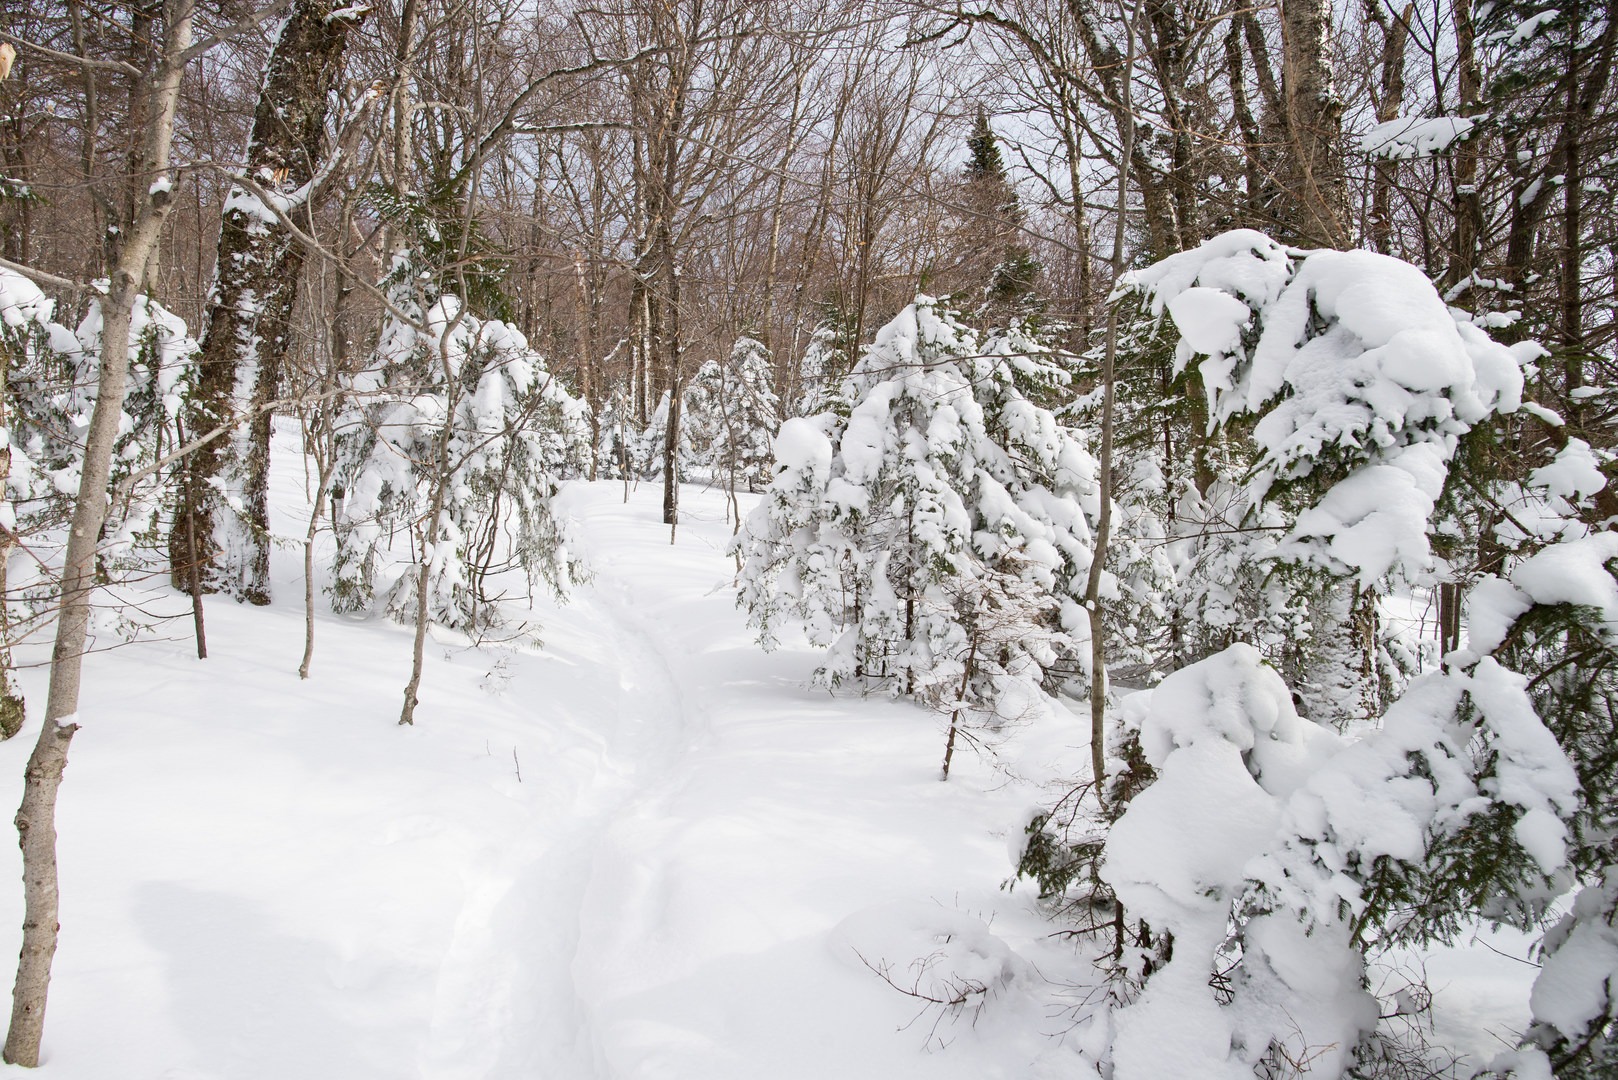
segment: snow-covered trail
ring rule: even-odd
[[[262,610],[209,601],[210,660],[195,659],[182,600],[157,579],[128,594],[125,614],[153,620],[143,640],[93,655],[60,810],[63,919],[41,1072],[22,1074],[52,1080],[403,1080],[409,1078],[588,1080],[1052,1076],[1072,1071],[1060,1005],[1086,970],[1033,909],[1027,892],[1003,893],[1007,837],[1037,793],[969,755],[946,786],[934,778],[943,738],[939,718],[909,706],[811,690],[812,651],[761,652],[734,606],[722,497],[688,487],[677,542],[670,546],[656,488],[579,484],[566,495],[596,575],[565,604],[536,604],[542,648],[520,640],[487,649],[434,632],[415,729],[394,724],[409,663],[409,631],[384,620],[319,616],[312,678],[296,678],[303,633],[301,551],[295,542],[274,550],[275,603]],[[854,948],[899,970],[936,953],[951,972],[1017,960],[977,1016],[927,1015],[860,964]],[[0,954],[14,955],[21,914],[14,845],[0,845]],[[271,490],[277,533],[301,539],[306,502],[301,474],[282,466]],[[0,801],[14,806],[33,727],[0,748]],[[1022,739],[1055,773],[1083,751],[1065,730]],[[43,701],[45,669],[21,672],[30,701]],[[296,462],[296,431],[278,439],[277,460]]]
[[[409,663],[409,631],[385,620],[319,616],[313,677],[296,678],[303,633],[301,549],[295,541],[274,550],[275,603],[262,610],[209,601],[210,660],[194,658],[184,602],[157,579],[124,591],[125,609],[102,612],[101,642],[121,615],[149,624],[140,640],[89,657],[82,712],[59,808],[63,926],[39,1072],[0,1067],[0,1076],[54,1080],[572,1080],[972,1080],[1077,1076],[1079,1046],[1105,1035],[1073,1026],[1093,978],[1087,964],[1034,907],[1029,889],[1000,890],[1026,809],[1052,799],[1037,783],[1084,772],[1084,724],[1067,716],[1007,733],[993,757],[958,753],[950,783],[937,782],[942,719],[909,705],[811,689],[814,651],[791,645],[763,654],[734,606],[721,495],[687,487],[675,544],[661,520],[658,488],[573,484],[565,495],[595,575],[564,604],[536,602],[539,637],[480,647],[435,630],[414,729],[394,724]],[[278,534],[301,540],[307,505],[294,430],[278,438],[271,499]],[[16,846],[0,843],[0,955],[15,955],[21,906]],[[927,991],[981,981],[991,990],[959,1012],[927,1007],[882,980]],[[0,745],[0,804],[15,806],[33,731]],[[46,645],[20,650],[24,692],[43,701]],[[1489,986],[1469,968],[1463,986]]]
[[[984,761],[973,762],[948,786],[935,779],[943,734],[939,719],[905,704],[828,695],[807,685],[814,655],[803,648],[763,654],[734,605],[732,560],[724,554],[731,530],[719,495],[687,489],[675,544],[657,517],[656,491],[638,491],[626,506],[619,486],[575,488],[568,504],[584,524],[596,578],[577,598],[608,614],[620,630],[624,686],[650,690],[643,722],[657,727],[631,756],[645,773],[603,836],[584,906],[574,973],[595,1046],[595,1077],[1036,1076],[1042,1059],[1073,1060],[1046,1033],[1062,1026],[1012,986],[1004,1014],[982,1018],[995,1037],[978,1041],[969,1020],[914,1024],[918,1003],[885,986],[850,953],[839,925],[852,916],[894,931],[892,962],[902,969],[923,956],[904,954],[916,909],[976,915],[1041,953],[1049,930],[1020,893],[1009,896],[996,888],[1007,874],[1006,839],[996,822],[1014,822],[1030,796]],[[1074,971],[1072,956],[1047,954],[1041,962]]]

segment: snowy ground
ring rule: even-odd
[[[395,726],[409,663],[409,633],[384,621],[321,617],[312,679],[296,678],[303,633],[299,550],[277,552],[277,604],[261,611],[214,601],[206,611],[212,659],[195,660],[186,620],[173,618],[143,642],[94,655],[60,808],[63,922],[40,1075],[53,1080],[251,1080],[399,1078],[992,1078],[1074,1077],[1080,1066],[1072,1013],[1089,989],[1089,965],[1036,909],[1027,886],[1007,893],[1008,845],[1051,777],[1079,774],[1086,758],[1080,721],[1012,732],[993,757],[958,753],[951,781],[938,782],[942,720],[908,706],[809,690],[812,654],[797,648],[762,654],[733,606],[723,500],[689,487],[676,544],[658,519],[659,491],[599,483],[568,492],[596,576],[566,606],[539,603],[544,646],[476,650],[449,638],[432,641],[415,729]],[[1463,1039],[1515,1021],[1528,972],[1475,948],[1430,962]],[[278,533],[302,535],[303,476],[283,468],[274,485]],[[991,986],[978,1007],[953,1013],[898,992],[876,974],[938,997],[973,982]],[[33,729],[0,747],[0,804],[14,806]],[[21,900],[17,886],[0,889],[0,955],[15,955]],[[142,607],[180,615],[186,608],[154,582]],[[17,853],[0,846],[0,882],[17,880]],[[44,700],[44,670],[23,673],[30,701]]]
[[[722,499],[691,487],[677,544],[658,520],[659,491],[600,484],[570,493],[596,576],[564,607],[540,603],[544,647],[474,650],[450,640],[432,642],[415,729],[394,725],[409,664],[409,633],[386,622],[320,618],[312,679],[296,678],[303,632],[299,551],[277,552],[277,604],[259,611],[217,600],[206,609],[211,659],[195,660],[185,619],[161,624],[154,640],[93,655],[61,803],[62,933],[47,1021],[43,1076],[71,1080],[471,1077],[1028,1077],[1072,1072],[1063,1012],[1088,968],[1036,913],[1027,889],[1006,893],[1007,836],[1039,793],[984,758],[957,755],[955,777],[940,784],[941,720],[912,707],[809,690],[809,652],[760,653],[733,606]],[[951,974],[996,983],[981,1013],[950,1016],[892,990],[855,953],[912,986],[911,962],[937,954],[922,987]],[[1077,767],[1084,750],[1063,732],[1021,732],[1015,751],[1051,772]],[[14,806],[33,729],[0,747],[0,801]],[[277,532],[301,534],[302,475],[276,476]],[[21,888],[0,890],[0,955],[15,955]],[[177,614],[185,608],[154,583],[143,607]],[[0,848],[0,880],[17,880],[15,847]],[[44,699],[42,667],[23,676],[31,702]]]

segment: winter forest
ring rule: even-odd
[[[20,956],[0,1075],[68,1080],[940,1078],[1612,1080],[1618,1073],[1618,19],[1612,0],[825,0],[0,0],[0,803],[16,807],[17,847],[0,846],[0,954]]]

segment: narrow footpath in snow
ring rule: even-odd
[[[483,646],[434,630],[415,728],[394,725],[409,662],[409,631],[385,620],[319,615],[312,678],[295,676],[303,635],[301,552],[294,542],[275,549],[275,603],[263,610],[209,601],[210,660],[195,659],[184,602],[157,580],[125,594],[123,610],[103,612],[99,641],[112,645],[117,617],[146,621],[140,640],[94,654],[60,809],[63,927],[40,1072],[0,1071],[57,1080],[230,1080],[460,1078],[575,1080],[1063,1076],[1076,1062],[1070,1007],[1086,993],[1089,966],[1037,911],[1029,889],[1001,890],[1023,813],[1048,795],[1017,775],[1058,776],[1082,762],[1081,727],[1019,732],[1000,757],[959,755],[949,784],[937,781],[943,719],[909,705],[811,688],[812,650],[761,651],[735,606],[724,499],[716,492],[686,488],[676,543],[660,520],[658,489],[574,484],[564,496],[594,575],[563,604],[538,600],[531,633]],[[285,469],[271,488],[279,535],[301,537],[306,503],[301,476]],[[0,748],[0,800],[15,800],[33,728]],[[982,983],[963,1009],[932,1007],[889,984],[919,992]],[[21,889],[0,890],[0,951],[15,952]],[[28,646],[22,678],[31,701],[44,700],[43,646]],[[0,880],[16,878],[14,846],[0,854]],[[295,462],[295,431],[276,451]]]

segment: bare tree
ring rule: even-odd
[[[89,427],[78,493],[68,538],[45,718],[26,771],[26,787],[16,819],[22,849],[25,904],[22,948],[14,990],[12,1017],[3,1054],[8,1063],[37,1066],[51,967],[59,932],[55,820],[56,799],[76,722],[98,541],[108,507],[108,479],[126,386],[132,312],[175,199],[170,157],[180,85],[190,55],[195,7],[193,0],[166,0],[163,6],[161,50],[146,90],[144,131],[134,174],[148,181],[114,263],[102,304],[102,342],[98,394]]]

